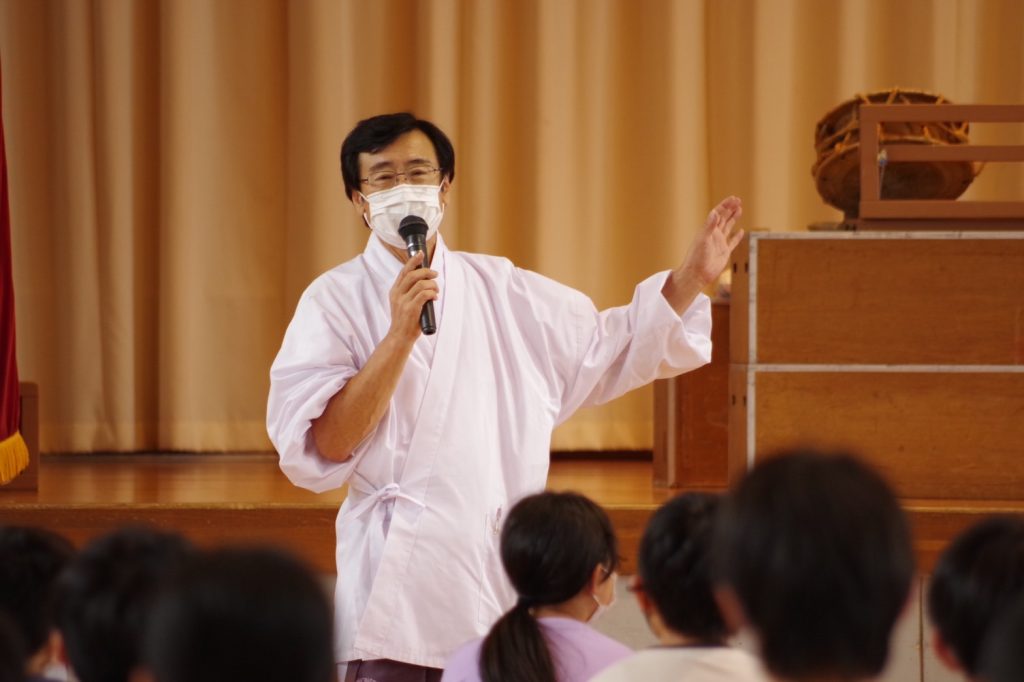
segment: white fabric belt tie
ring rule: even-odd
[[[366,496],[351,508],[346,515],[356,517],[360,516],[381,502],[385,502],[401,498],[413,503],[424,509],[426,505],[417,499],[402,492],[398,484],[393,482],[378,489],[367,491],[355,486],[350,483],[350,487],[355,490],[366,495]]]

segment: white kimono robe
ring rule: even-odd
[[[637,286],[630,305],[599,312],[583,294],[496,257],[448,251],[439,235],[431,267],[439,272],[438,333],[418,339],[383,419],[344,464],[321,458],[311,436],[311,421],[321,415],[327,403],[364,364],[390,328],[389,291],[402,264],[372,235],[363,254],[319,276],[303,294],[272,369],[267,428],[280,456],[280,467],[294,484],[318,492],[350,484],[337,518],[336,660],[386,658],[440,669],[456,647],[483,634],[516,599],[500,563],[498,546],[503,517],[515,500],[545,488],[552,429],[582,406],[605,402],[648,382],[696,368],[710,360],[710,306],[703,294],[680,319],[660,293],[667,274],[654,275]]]

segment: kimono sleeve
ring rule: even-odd
[[[358,460],[358,452],[347,462],[341,463],[328,460],[320,455],[312,436],[311,423],[322,414],[328,402],[359,370],[352,348],[352,331],[344,319],[330,312],[316,296],[307,292],[300,301],[270,372],[270,391],[268,401],[267,424],[268,433],[279,455],[281,469],[295,485],[318,492],[337,488],[344,484]]]
[[[590,300],[582,295],[573,308],[572,330],[577,338],[569,343],[575,345],[576,355],[570,366],[558,424],[565,420],[581,407],[604,403],[657,379],[672,377],[711,362],[711,309],[708,297],[701,293],[680,317],[661,294],[668,272],[660,272],[646,279],[636,287],[632,301],[627,305],[598,312]]]

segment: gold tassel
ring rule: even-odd
[[[16,431],[13,435],[0,442],[0,485],[7,484],[23,471],[29,464],[29,454],[28,449],[20,433]]]

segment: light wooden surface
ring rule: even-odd
[[[725,488],[728,483],[727,461],[729,386],[729,328],[730,306],[728,301],[713,301],[712,306],[712,358],[709,364],[690,372],[654,383],[654,445],[653,460],[655,485],[673,488]]]
[[[79,545],[98,535],[128,523],[148,524],[181,532],[203,546],[239,543],[267,543],[294,551],[323,573],[334,573],[334,519],[345,490],[316,495],[293,487],[279,471],[274,454],[209,455],[111,455],[43,456],[40,468],[39,493],[10,491],[0,494],[0,523],[38,525],[60,532]],[[579,491],[605,506],[619,535],[624,574],[634,572],[637,543],[653,510],[680,491],[653,487],[651,462],[625,461],[571,460],[552,462],[549,489]],[[992,511],[1024,514],[1024,503],[1011,501],[996,507],[984,502],[910,499],[904,502],[915,531],[915,544],[921,570],[929,571],[936,557],[952,536]]]
[[[730,300],[730,334],[728,343],[730,363],[747,363],[749,359],[749,339],[750,275],[749,270],[750,262],[751,231],[732,252],[730,263],[731,277]]]
[[[778,373],[756,372],[755,452],[765,453],[797,443],[814,443],[851,448],[886,474],[902,497],[959,500],[1024,500],[1024,374],[823,372]]]
[[[279,470],[274,454],[188,455],[90,455],[44,456],[40,464],[39,491],[0,491],[0,523],[37,525],[54,529],[78,544],[123,524],[150,524],[184,533],[203,546],[231,543],[270,543],[297,552],[322,572],[334,573],[334,520],[346,490],[317,494],[294,487]],[[650,513],[674,493],[670,490],[653,488],[650,462],[574,460],[553,462],[548,487],[555,490],[576,490],[607,507],[619,534],[627,567],[631,567],[640,535]]]
[[[1024,239],[864,239],[758,239],[757,252],[756,363],[970,364],[1024,364]],[[734,362],[748,361],[733,354]]]
[[[751,233],[736,253],[733,277],[728,466],[730,480],[736,481],[753,463],[775,450],[801,444],[853,450],[879,469],[894,486],[912,522],[919,565],[926,572],[953,536],[990,514],[1024,514],[1024,278],[1024,232]]]

